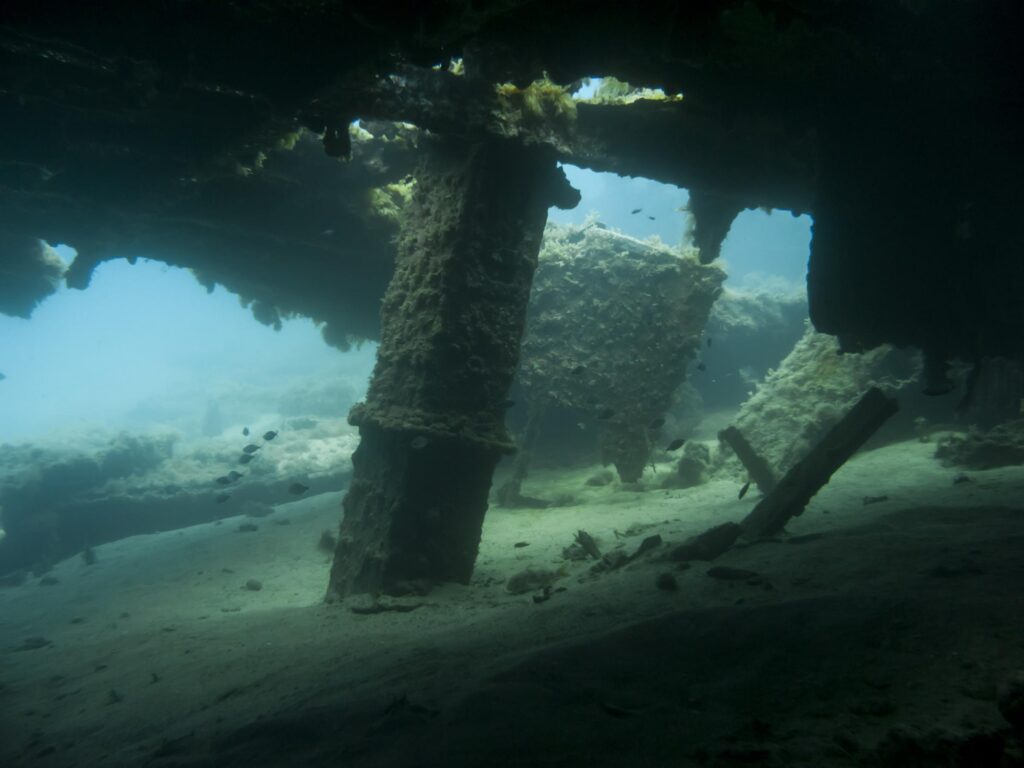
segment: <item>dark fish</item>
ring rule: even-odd
[[[429,441],[426,437],[421,435],[413,438],[410,442],[410,447],[414,450],[420,450],[426,447]]]
[[[297,482],[289,486],[288,492],[294,495],[301,495],[310,489],[301,483]]]
[[[263,439],[266,441],[270,441],[274,439],[278,435],[278,431],[268,431],[263,434]]]
[[[610,408],[602,408],[597,414],[597,418],[600,420],[606,420],[611,418],[615,415],[615,411]]]
[[[697,364],[696,369],[699,371],[705,371],[706,367],[705,363],[702,361]]]
[[[248,444],[242,449],[244,453],[252,454],[259,450],[261,446],[254,444]]]
[[[242,431],[243,436],[247,436],[251,433],[248,427],[244,427]]]
[[[223,493],[218,495],[214,498],[216,503],[223,503],[227,502],[230,498],[230,494]]]
[[[653,430],[658,429],[664,425],[665,421],[664,417],[657,417],[648,424],[648,429]]]
[[[706,344],[708,348],[711,348],[713,339],[711,338],[713,337],[708,337],[706,340]]]
[[[677,450],[685,444],[686,440],[685,438],[678,438],[671,441],[665,449],[670,452]]]
[[[751,485],[751,481],[748,480],[741,488],[738,495],[738,499],[743,499],[747,493]]]
[[[977,384],[981,366],[977,361],[972,367],[965,379],[965,393],[955,407],[955,412],[959,414],[964,414],[972,408],[974,401]]]
[[[6,378],[5,373],[4,375],[1,371],[0,374],[0,381],[5,380]]]
[[[504,399],[500,404],[500,408],[507,409],[512,407],[516,404],[514,400],[508,399]]]
[[[227,485],[231,483],[232,479],[228,476],[222,476],[217,478],[215,482],[219,485]]]
[[[642,210],[642,208],[636,208],[632,210],[631,213],[633,215],[640,213]]]
[[[870,504],[881,503],[887,501],[889,497],[885,495],[878,496],[865,496],[863,499],[863,503],[865,506]]]
[[[227,477],[232,481],[237,480],[244,476],[243,473],[238,472],[233,470],[228,473]]]
[[[514,548],[523,548],[529,546],[529,542],[521,541],[514,543]]]
[[[255,454],[243,454],[239,458],[239,464],[247,464],[253,460]]]
[[[649,220],[654,221],[655,219],[655,217],[649,215],[648,218]]]
[[[580,375],[585,372],[586,368],[584,365],[576,365],[571,371],[572,375],[576,376]]]

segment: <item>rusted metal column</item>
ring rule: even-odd
[[[401,231],[395,274],[383,301],[381,343],[366,400],[353,408],[348,420],[360,429],[361,443],[353,457],[354,470],[331,575],[329,596],[375,591],[398,594],[424,582],[468,582],[473,570],[494,467],[501,455],[514,449],[505,428],[503,403],[517,366],[529,294],[549,205],[574,206],[579,200],[548,151],[496,140],[470,146],[449,144],[432,147],[417,175],[417,187]]]

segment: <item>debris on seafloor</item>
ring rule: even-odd
[[[655,534],[644,539],[632,555],[628,555],[620,550],[614,550],[604,555],[599,562],[592,566],[591,573],[599,573],[614,570],[634,561],[643,555],[661,545],[663,541],[661,535]]]
[[[990,469],[1024,464],[1024,419],[1017,419],[999,425],[985,432],[973,428],[963,435],[949,435],[942,438],[937,445],[935,456],[948,466],[955,465],[976,470]]]
[[[350,611],[355,614],[362,615],[371,615],[389,612],[406,613],[411,612],[426,604],[424,603],[404,604],[375,602],[368,606],[350,606]]]
[[[581,529],[575,535],[575,542],[591,557],[597,560],[601,560],[602,554],[594,538],[588,533]]]
[[[505,586],[506,593],[517,595],[539,590],[550,586],[559,578],[563,576],[565,572],[546,569],[528,568],[517,573],[508,579]]]
[[[748,583],[761,582],[762,578],[760,574],[751,570],[726,566],[714,566],[705,571],[709,577],[725,581],[743,581]]]
[[[688,561],[695,560],[708,561],[713,560],[733,546],[742,531],[739,524],[732,522],[727,522],[713,527],[673,548],[668,554],[669,559],[675,561]]]

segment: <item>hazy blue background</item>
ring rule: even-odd
[[[37,308],[30,321],[0,316],[0,371],[8,377],[0,383],[0,443],[44,438],[59,439],[88,429],[141,431],[158,424],[179,429],[186,438],[200,435],[213,408],[226,427],[248,422],[277,407],[283,392],[341,381],[361,397],[372,366],[375,344],[346,354],[326,346],[311,320],[287,320],[279,333],[256,322],[235,296],[220,288],[208,294],[187,271],[142,259],[135,266],[121,260],[100,264],[87,291],[62,289]],[[567,167],[568,179],[583,192],[582,204],[572,211],[551,210],[553,221],[582,223],[591,211],[598,211],[602,222],[639,238],[657,235],[669,246],[679,246],[685,230],[687,191],[643,179],[629,179]],[[730,274],[729,285],[759,284],[780,279],[797,286],[804,282],[811,221],[780,212],[747,211],[737,219],[723,248],[723,259]],[[73,251],[60,247],[61,256],[70,261]]]

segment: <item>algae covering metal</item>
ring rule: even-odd
[[[582,227],[547,226],[528,317],[520,379],[532,404],[548,403],[590,412],[601,426],[602,462],[615,464],[623,481],[637,480],[647,462],[652,437],[697,352],[712,305],[720,293],[725,274],[719,267],[700,264],[694,251],[673,250],[656,241],[640,241],[591,223]]]

